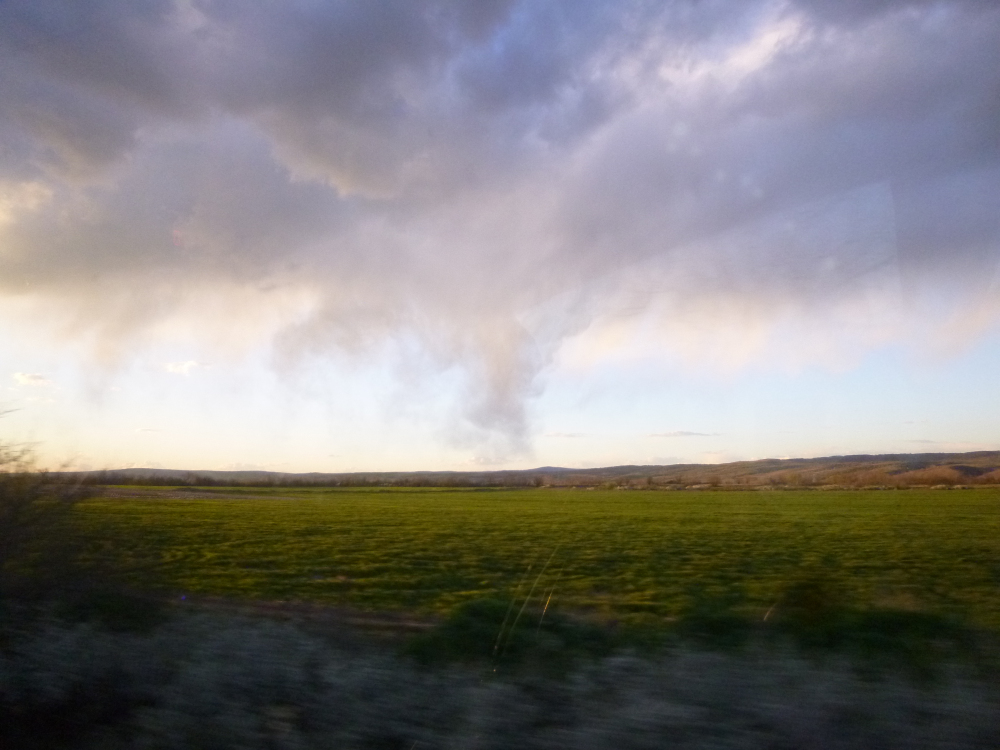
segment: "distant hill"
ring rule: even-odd
[[[803,459],[769,459],[718,464],[632,465],[585,469],[578,469],[548,466],[524,470],[462,472],[444,471],[410,472],[288,473],[261,471],[228,471],[134,468],[96,472],[68,472],[90,483],[112,485],[227,486],[400,486],[475,487],[508,486],[671,488],[854,487],[900,487],[1000,485],[1000,451],[962,453],[936,453],[838,456]]]

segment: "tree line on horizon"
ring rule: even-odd
[[[982,452],[971,454],[932,454],[901,457],[861,457],[821,459],[779,459],[711,465],[629,466],[594,469],[558,469],[485,472],[385,472],[334,474],[310,474],[256,473],[250,477],[241,472],[138,472],[131,470],[63,473],[88,486],[127,486],[224,488],[228,487],[289,488],[373,488],[377,487],[508,488],[682,489],[698,489],[827,488],[895,488],[1000,486],[1000,453]]]

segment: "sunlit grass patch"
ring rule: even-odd
[[[132,585],[167,592],[278,600],[299,600],[379,610],[407,610],[446,615],[464,602],[486,598],[510,599],[519,585],[552,557],[537,583],[530,606],[539,606],[544,595],[562,610],[638,624],[682,616],[703,596],[736,598],[731,608],[749,621],[762,620],[796,581],[821,574],[849,610],[900,609],[961,619],[980,627],[1000,629],[1000,497],[998,490],[843,492],[615,492],[556,490],[484,491],[415,489],[285,490],[279,492],[185,498],[170,493],[139,499],[93,499],[80,508],[77,516],[92,538],[91,555],[119,568]]]

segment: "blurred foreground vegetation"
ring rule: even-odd
[[[752,639],[738,644],[707,641],[674,641],[645,652],[603,628],[554,613],[537,628],[535,613],[514,630],[504,601],[468,602],[437,628],[394,647],[340,630],[318,631],[304,623],[214,615],[196,611],[158,611],[147,601],[131,600],[132,607],[158,614],[161,620],[138,623],[117,618],[130,610],[128,596],[114,603],[107,599],[90,611],[4,611],[0,621],[0,746],[29,750],[298,750],[335,748],[502,748],[650,750],[663,747],[826,750],[867,748],[992,749],[1000,743],[1000,694],[995,663],[959,657],[936,661],[930,669],[912,670],[912,661],[844,658],[839,652],[796,649],[788,641]],[[713,636],[732,630],[732,622]]]
[[[74,478],[37,470],[33,464],[31,452],[23,448],[0,443],[0,598],[50,598],[57,593],[79,586],[82,574],[82,538],[74,511],[77,505],[91,495],[91,488]]]

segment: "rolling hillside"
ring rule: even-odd
[[[875,487],[896,488],[911,487],[1000,485],[1000,452],[972,452],[841,456],[801,459],[769,459],[720,464],[632,465],[598,468],[541,467],[533,469],[484,472],[368,472],[346,473],[287,473],[260,471],[175,470],[140,468],[75,473],[83,480],[97,484],[126,484],[224,486],[501,486],[608,487],[679,489],[797,487]]]

